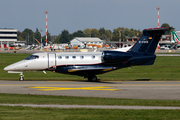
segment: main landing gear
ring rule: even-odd
[[[22,71],[20,74],[20,76],[19,80],[22,81],[24,80],[24,76]]]
[[[90,81],[94,82],[98,81],[96,76],[95,75],[92,75],[88,76],[88,81]]]

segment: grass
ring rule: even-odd
[[[129,69],[130,68],[125,68],[117,70],[104,74],[99,75],[97,76],[101,81],[112,80],[121,80],[126,81],[133,80],[131,81],[138,80],[179,80],[180,76],[179,72],[180,70],[180,57],[176,56],[157,56],[157,58],[154,65],[148,66],[134,66]],[[13,63],[21,60],[25,58],[31,54],[16,54],[4,53],[0,53],[0,80],[18,80],[20,76],[18,75],[20,74],[9,74],[5,71],[2,69],[6,66]],[[25,78],[25,80],[76,80],[74,81],[81,80],[87,80],[82,77],[71,75],[60,74],[48,71],[47,70],[47,74],[45,74],[41,71],[31,71],[27,72],[24,72]]]
[[[66,105],[66,104],[70,105],[74,104],[72,105],[125,105],[142,106],[180,106],[180,100],[157,100],[139,99],[127,99],[109,98],[104,98],[86,97],[79,97],[61,96],[42,95],[32,95],[14,94],[2,94],[1,92],[0,97],[0,103],[11,103],[16,104],[20,103],[29,104],[57,104]]]
[[[68,109],[48,108],[41,108],[21,107],[16,107],[0,106],[0,119],[3,120],[36,120],[42,120],[40,119],[47,120],[125,120],[129,119],[128,120],[134,119],[132,120],[179,120],[180,116],[180,110],[127,110],[107,109],[103,109],[105,110],[99,109]]]
[[[131,110],[109,109],[93,109],[77,108],[71,109],[49,108],[51,107],[44,108],[22,107],[20,107],[0,106],[0,120],[30,120],[34,119],[53,120],[85,120],[83,119],[90,120],[110,120],[108,119],[115,120],[125,120],[129,119],[138,120],[143,120],[147,119],[152,120],[179,120],[180,116],[180,110]],[[39,95],[31,95],[9,94],[0,94],[0,103],[14,103],[35,104],[64,104],[93,105],[135,105],[142,106],[140,105],[151,106],[180,106],[180,101],[178,100],[148,100],[126,99],[104,98],[98,98],[76,97],[61,96]]]

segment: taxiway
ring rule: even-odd
[[[5,81],[0,81],[0,93],[24,94],[48,95],[56,95],[71,96],[92,97],[116,98],[121,98],[140,99],[163,99],[176,100],[180,100],[180,81],[115,81],[99,82],[77,81],[22,81],[24,82],[16,81],[7,81],[3,80]]]

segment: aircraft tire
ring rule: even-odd
[[[22,76],[18,79],[21,81],[25,80],[24,79]]]
[[[96,82],[97,81],[97,77],[95,76],[89,76],[88,79],[88,81]]]

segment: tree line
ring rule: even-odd
[[[110,41],[119,41],[120,38],[122,42],[123,41],[126,41],[126,38],[129,37],[139,37],[142,35],[142,31],[141,30],[137,30],[132,28],[131,29],[122,27],[119,27],[115,29],[112,30],[114,31],[108,30],[107,30],[103,27],[99,29],[93,28],[95,29],[90,29],[88,28],[83,30],[79,30],[71,34],[68,30],[63,30],[57,37],[53,43],[69,43],[70,41],[71,40],[76,37],[97,37],[103,40]],[[30,29],[27,28],[22,31],[23,32],[18,31],[17,35],[17,39],[21,41],[26,41],[28,45],[29,44],[38,43],[34,40],[37,39],[40,43],[41,41],[41,34],[38,28],[37,27],[35,32],[34,32]],[[51,36],[49,32],[47,32],[47,39],[48,43],[51,43]],[[46,35],[42,36],[42,42],[45,43],[46,39]],[[161,27],[170,27],[167,23],[163,23]],[[165,34],[170,34],[169,32]]]
[[[37,39],[40,43],[41,41],[41,34],[38,28],[37,27],[35,32],[34,33],[31,29],[27,28],[25,29],[23,30],[25,31],[20,32],[19,30],[17,33],[17,39],[20,41],[26,41],[27,44],[32,44],[37,43],[35,39]],[[48,42],[51,41],[51,37],[49,32],[47,32],[47,40]],[[46,36],[42,36],[42,42],[44,43],[46,40]]]
[[[103,40],[112,41],[119,41],[120,38],[122,40],[120,41],[125,41],[127,36],[130,37],[138,36],[136,37],[138,37],[142,35],[142,32],[139,30],[130,29],[122,27],[118,27],[118,28],[112,30],[114,31],[108,30],[107,30],[104,28],[100,28],[99,30],[94,28],[95,29],[90,29],[88,28],[84,30],[83,31],[79,30],[71,34],[70,34],[68,30],[63,30],[61,34],[60,33],[55,41],[55,43],[64,43],[71,42],[69,41],[76,37],[97,37]]]

